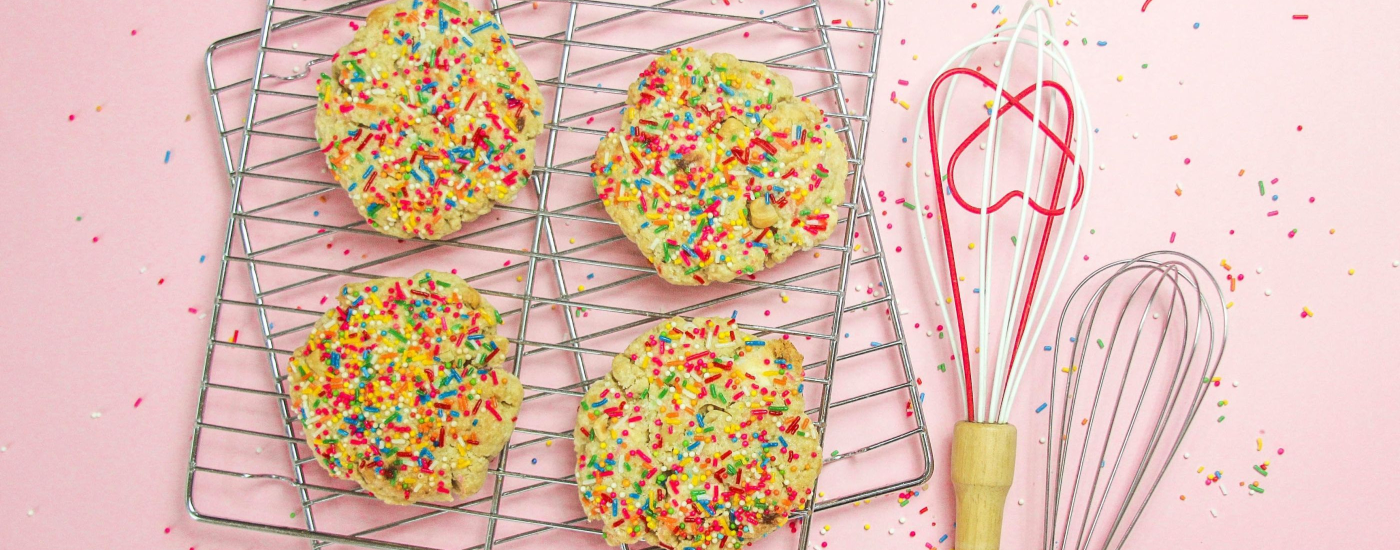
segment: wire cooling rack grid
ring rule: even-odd
[[[612,355],[648,326],[673,315],[737,315],[748,331],[790,338],[806,357],[806,396],[828,452],[813,504],[793,516],[797,521],[857,501],[917,486],[931,475],[933,466],[915,383],[862,170],[884,12],[883,5],[834,25],[819,0],[766,1],[763,14],[746,15],[698,0],[670,0],[644,5],[592,0],[545,0],[491,5],[545,92],[547,124],[531,189],[444,241],[397,240],[368,229],[325,169],[313,138],[314,74],[379,0],[333,4],[311,0],[269,0],[263,28],[211,44],[205,60],[215,121],[232,189],[232,205],[193,433],[187,488],[188,511],[198,520],[311,539],[312,547],[349,545],[385,548],[469,549],[563,544],[570,548],[605,547],[598,530],[577,508],[570,437],[576,404],[587,384],[606,373]],[[748,279],[705,287],[676,288],[659,279],[601,209],[586,171],[597,141],[616,122],[625,88],[653,56],[675,46],[694,46],[767,63],[828,112],[851,152],[852,174],[837,233],[822,246]],[[341,285],[367,278],[408,275],[425,268],[456,270],[501,309],[513,352],[505,364],[521,378],[527,392],[515,434],[479,495],[449,505],[385,506],[349,483],[329,478],[314,462],[285,394],[285,360]],[[811,521],[798,521],[759,543],[764,548],[806,547]]]

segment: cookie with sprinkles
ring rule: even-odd
[[[665,280],[679,285],[700,285],[731,280],[779,264],[795,253],[815,247],[833,233],[846,192],[847,152],[822,110],[809,101],[794,97],[791,81],[761,64],[740,61],[732,55],[679,47],[655,59],[630,87],[619,129],[614,129],[601,141],[591,167],[594,185],[607,212]]]
[[[762,340],[739,330],[731,318],[670,319],[639,336],[613,360],[611,372],[591,386],[581,402],[574,435],[579,496],[588,518],[601,522],[606,541],[615,546],[644,540],[667,548],[705,550],[736,549],[757,540],[788,521],[788,514],[807,505],[822,461],[816,430],[804,411],[802,356],[786,339]]]
[[[518,378],[499,368],[507,353],[508,340],[496,334],[501,315],[478,293],[455,275],[425,270],[409,278],[386,278],[345,285],[337,296],[338,305],[315,322],[307,342],[290,359],[291,394],[303,424],[305,438],[320,463],[333,477],[355,481],[379,499],[392,504],[450,500],[475,493],[485,481],[488,462],[509,441],[524,393]]]
[[[404,238],[442,239],[499,204],[511,202],[527,181],[533,166],[535,140],[544,125],[539,113],[543,100],[534,79],[517,54],[511,40],[491,14],[473,9],[462,0],[402,0],[374,9],[353,39],[333,56],[329,73],[320,76],[315,124],[317,141],[336,179],[371,226],[384,234]]]

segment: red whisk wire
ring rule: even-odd
[[[937,78],[927,97],[927,119],[936,194],[958,330],[968,421],[975,420],[974,391],[971,378],[971,369],[965,318],[954,252],[943,183],[943,171],[939,161],[935,100],[938,91],[948,78],[959,75],[969,76],[994,89],[996,84],[984,75],[970,69],[959,67],[946,71]],[[1014,359],[1029,319],[1030,308],[1037,288],[1054,218],[1065,213],[1066,207],[1056,208],[1061,194],[1066,165],[1075,159],[1067,144],[1073,141],[1074,108],[1067,92],[1060,84],[1046,79],[1041,85],[1056,90],[1064,99],[1067,112],[1066,136],[1062,141],[1043,121],[1037,121],[1040,130],[1062,153],[1049,208],[1042,207],[1032,198],[1028,199],[1030,208],[1046,217],[1026,297],[1023,303],[1003,387],[1003,394],[1009,385]],[[963,210],[980,215],[984,209],[969,204],[962,198],[956,187],[954,174],[957,158],[997,119],[1014,107],[1028,118],[1034,120],[1036,116],[1020,102],[1036,89],[1034,85],[1014,95],[1002,90],[1003,104],[994,117],[990,115],[953,151],[948,164],[948,191]],[[1017,189],[1003,195],[997,202],[985,208],[988,215],[993,214],[1012,199],[1024,197],[1025,193]],[[1070,206],[1078,204],[1082,197],[1084,186],[1084,170],[1079,166],[1076,176],[1080,180]]]

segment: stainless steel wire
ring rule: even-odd
[[[827,465],[877,451],[909,450],[917,467],[893,481],[874,475],[837,497],[813,502],[793,518],[810,520],[814,514],[872,497],[918,486],[933,474],[933,460],[893,288],[862,172],[885,9],[880,5],[870,28],[827,24],[820,0],[785,1],[757,17],[685,7],[688,0],[667,0],[641,5],[595,0],[540,0],[568,6],[563,31],[533,35],[513,31],[518,50],[553,49],[560,60],[558,73],[537,82],[554,93],[542,142],[546,147],[531,179],[535,198],[497,207],[513,218],[436,242],[408,240],[387,254],[340,266],[301,259],[307,247],[338,238],[387,239],[360,222],[322,223],[287,214],[287,208],[323,198],[339,186],[296,169],[299,160],[317,156],[313,138],[281,127],[314,111],[315,96],[276,87],[305,78],[330,54],[274,45],[279,35],[326,21],[362,21],[365,10],[384,0],[357,0],[319,9],[268,0],[261,28],[217,41],[207,49],[205,62],[214,121],[231,191],[231,204],[196,409],[186,488],[187,511],[197,520],[308,539],[315,549],[332,543],[378,548],[489,548],[550,533],[580,533],[601,547],[599,531],[578,514],[563,520],[502,508],[503,500],[573,483],[572,476],[538,475],[511,467],[510,452],[555,442],[568,443],[572,431],[520,427],[489,473],[495,478],[480,495],[452,505],[419,503],[409,515],[373,521],[346,516],[338,503],[374,501],[366,492],[325,481],[299,434],[299,424],[285,394],[284,361],[319,312],[303,308],[292,296],[332,285],[388,275],[394,264],[446,250],[507,255],[514,261],[462,275],[488,297],[503,299],[502,315],[516,325],[507,365],[518,374],[545,353],[566,354],[577,373],[572,382],[556,384],[527,384],[524,411],[549,398],[578,399],[591,379],[584,360],[617,353],[616,339],[670,316],[702,313],[768,292],[791,292],[794,300],[824,300],[830,311],[770,325],[741,325],[756,333],[810,339],[825,347],[825,356],[809,357],[806,381],[821,392],[809,410],[824,439],[834,415],[883,398],[904,398],[910,405],[903,421],[908,427],[828,456]],[[581,121],[620,109],[621,102],[580,110],[572,105],[575,95],[626,93],[622,86],[582,85],[579,80],[667,50],[730,36],[760,27],[806,37],[808,44],[761,59],[778,71],[814,75],[826,82],[800,91],[800,96],[829,101],[828,113],[851,153],[850,203],[842,204],[839,235],[816,250],[839,255],[839,262],[721,285],[724,291],[666,303],[610,303],[600,298],[656,280],[646,263],[622,261],[599,252],[624,239],[617,234],[572,246],[560,244],[555,223],[616,224],[592,212],[596,199],[561,205],[550,204],[551,181],[555,176],[588,177],[588,157],[556,159],[556,143],[569,136],[602,136]],[[212,479],[270,483],[292,493],[299,504],[294,522],[268,520],[259,510],[205,511],[211,503],[236,502],[244,496],[198,489]],[[611,30],[639,16],[662,17],[685,30],[697,19],[721,25],[659,45],[641,46],[579,40],[578,32]],[[470,543],[428,546],[387,536],[447,514],[483,519],[485,532]],[[210,441],[218,433],[284,446],[288,460],[285,472],[228,467],[223,442]],[[897,382],[846,396],[833,396],[835,372],[883,352]],[[884,309],[888,341],[853,349],[842,346],[843,317],[872,308]],[[230,395],[263,400],[280,420],[276,432],[239,426],[219,418],[236,412],[221,404]],[[838,67],[833,34],[857,35],[871,42],[865,67],[854,70]],[[568,283],[570,266],[631,273],[618,279],[575,291]],[[221,379],[222,373],[241,368],[232,353],[261,354],[264,383]],[[258,334],[252,343],[219,338],[234,317],[252,312]],[[563,336],[554,340],[531,331],[532,319],[553,308],[562,312]],[[251,76],[220,77],[223,57],[240,48],[253,59]],[[858,268],[873,274],[884,292],[848,299],[851,274]],[[585,330],[575,322],[584,311],[628,316],[628,321]],[[528,0],[503,5],[492,0],[493,12],[511,29],[511,15],[535,6]],[[612,52],[620,57],[582,67],[570,66],[573,52]],[[269,55],[305,58],[294,71],[278,75],[267,68]],[[273,142],[307,144],[269,159],[252,160]],[[290,189],[278,199],[248,202],[253,186]],[[491,287],[490,281],[514,275],[524,281],[521,292]],[[806,548],[811,521],[801,521],[796,545]],[[515,249],[497,240],[525,235],[529,246]],[[246,104],[245,120],[230,122],[225,113]],[[584,20],[583,10],[603,10],[608,16]],[[273,100],[301,104],[274,111]],[[872,472],[889,470],[876,459],[869,463]],[[536,276],[554,291],[537,292]],[[865,236],[866,247],[857,246],[857,232]]]
[[[1228,317],[1221,288],[1201,262],[1178,252],[1160,251],[1105,265],[1087,276],[1070,294],[1058,323],[1046,418],[1046,507],[1042,548],[1046,550],[1120,549],[1124,546],[1179,448],[1216,377],[1228,336]]]

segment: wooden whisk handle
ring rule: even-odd
[[[959,421],[954,428],[951,475],[955,492],[956,550],[999,550],[1004,507],[1014,473],[1016,446],[1016,429],[1011,425]]]

